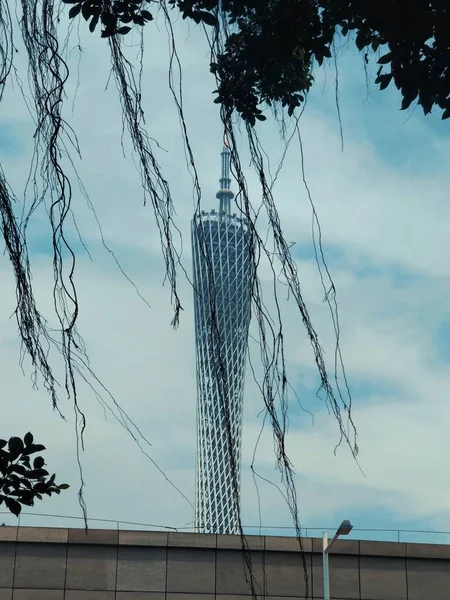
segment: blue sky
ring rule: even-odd
[[[448,122],[441,122],[439,115],[399,112],[400,99],[395,89],[380,92],[372,85],[368,101],[361,56],[344,51],[339,59],[340,105],[345,146],[342,153],[334,95],[334,65],[316,71],[316,83],[300,125],[304,144],[306,175],[322,225],[324,246],[336,285],[341,312],[342,345],[352,392],[363,476],[344,445],[333,455],[338,438],[337,424],[314,395],[317,379],[307,338],[292,303],[284,302],[288,370],[303,404],[314,413],[314,421],[291,400],[288,449],[296,470],[301,522],[306,527],[330,527],[349,517],[357,528],[450,530],[448,472],[450,408],[448,400],[450,345],[448,232],[450,228]],[[83,76],[71,116],[76,75],[68,83],[68,116],[79,137],[84,160],[75,162],[97,211],[107,241],[152,307],[145,307],[102,246],[97,225],[81,194],[75,188],[74,211],[81,231],[95,262],[81,252],[76,275],[81,302],[80,327],[96,370],[152,443],[149,453],[184,493],[193,499],[195,447],[195,371],[192,300],[189,284],[181,277],[180,286],[184,308],[180,330],[172,332],[169,289],[162,286],[164,271],[151,208],[142,206],[142,195],[127,140],[124,158],[120,146],[121,124],[120,108],[114,86],[105,91],[109,62],[104,41],[82,34],[84,51],[80,68]],[[84,459],[89,516],[170,525],[184,525],[192,521],[192,508],[169,486],[113,418],[105,421],[103,411],[87,388],[81,387],[81,402],[88,419]],[[30,430],[46,444],[48,465],[73,486],[68,492],[36,506],[36,512],[78,516],[75,444],[69,404],[62,407],[69,417],[67,425],[59,420],[43,390],[32,391],[27,363],[24,378],[18,365],[19,348],[14,321],[9,318],[14,308],[14,290],[8,258],[0,256],[0,360],[4,393],[15,401],[4,422],[5,436]],[[178,118],[167,87],[167,54],[163,25],[158,33],[148,25],[149,52],[144,73],[144,103],[149,131],[167,151],[158,155],[172,186],[178,225],[184,234],[184,265],[190,270],[189,222],[193,209],[191,177],[186,169]],[[220,167],[221,124],[211,95],[214,85],[208,71],[204,43],[194,29],[188,35],[180,22],[175,26],[183,58],[186,114],[206,209],[214,206]],[[293,143],[274,193],[288,240],[293,242],[304,294],[328,357],[332,357],[333,335],[313,257],[310,231],[311,211],[301,176],[299,146]],[[2,108],[0,156],[17,196],[21,199],[30,159],[33,125],[17,90],[8,90]],[[242,498],[244,523],[258,525],[257,493],[249,469],[261,424],[261,399],[248,371],[245,397]],[[51,266],[44,236],[45,212],[38,213],[32,224],[30,242],[36,291],[44,313],[51,320]],[[273,486],[259,482],[263,526],[290,526],[291,522],[284,502]],[[262,475],[279,485],[270,431],[266,428],[254,463]],[[276,127],[269,119],[259,130],[274,165],[283,151]],[[256,176],[249,168],[247,174],[252,197],[257,206],[260,194]],[[271,287],[265,270],[260,274],[267,294]],[[23,53],[19,53],[17,67],[24,72]],[[39,524],[35,518],[25,516],[23,522]],[[70,65],[76,68],[75,52]]]

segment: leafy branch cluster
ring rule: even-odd
[[[331,0],[322,2],[324,9],[322,17],[324,24],[330,31],[340,27],[343,34],[355,32],[355,44],[360,51],[370,49],[375,52],[381,47],[387,46],[388,51],[378,59],[379,68],[376,81],[382,91],[393,81],[402,96],[401,110],[405,110],[416,100],[426,114],[430,113],[434,105],[443,110],[442,119],[450,118],[450,7],[447,0],[417,0],[413,2],[405,0]]]
[[[203,0],[199,1],[185,0],[168,0],[168,4],[173,8],[176,6],[181,12],[183,19],[190,18],[197,24],[204,23],[211,26],[215,26],[219,23],[216,17],[216,11],[218,7],[218,0]]]
[[[22,505],[33,506],[35,498],[42,499],[43,493],[49,496],[69,488],[69,484],[55,484],[55,474],[49,476],[49,472],[45,468],[45,462],[42,456],[38,456],[31,462],[31,455],[45,450],[45,446],[34,443],[33,435],[29,431],[23,438],[12,437],[7,441],[0,438],[0,505],[5,504],[9,511],[17,516],[21,513]]]
[[[388,52],[378,59],[379,68],[376,81],[382,91],[393,81],[402,95],[402,110],[408,108],[415,99],[427,115],[435,105],[442,109],[444,119],[450,117],[450,13],[447,0],[395,0],[230,0],[167,0],[171,8],[178,8],[183,17],[214,27],[217,34],[225,33],[226,40],[223,49],[211,64],[211,71],[218,77],[218,85],[216,102],[231,110],[236,110],[244,120],[253,126],[257,120],[265,120],[261,106],[277,103],[287,108],[290,116],[302,102],[313,83],[312,67],[315,59],[319,64],[332,56],[333,44],[336,35],[354,32],[356,47],[368,57],[368,51],[377,52],[379,48],[387,46]],[[99,18],[104,25],[102,37],[117,33],[126,34],[132,29],[128,26],[117,27],[117,22],[144,25],[153,16],[141,7],[148,1],[122,0],[62,0],[76,5],[69,11],[72,18],[81,12],[87,21],[92,16],[89,29],[94,30]],[[161,6],[166,0],[153,0],[152,3]]]
[[[217,76],[219,83],[215,102],[223,105],[227,109],[236,109],[245,120],[253,125],[256,119],[265,120],[260,105],[277,103],[288,108],[289,116],[304,100],[304,94],[312,85],[312,62],[314,57],[321,63],[325,56],[331,56],[327,43],[331,41],[322,35],[320,17],[313,3],[295,0],[273,1],[266,2],[263,11],[258,0],[247,2],[222,2],[223,17],[227,19],[230,28],[224,46],[224,51],[217,54],[217,62],[211,63],[211,70]]]
[[[131,29],[130,24],[144,26],[146,22],[153,20],[153,15],[144,7],[154,0],[140,0],[139,2],[127,0],[61,0],[66,4],[74,4],[69,12],[69,18],[73,18],[80,14],[80,13],[89,24],[90,31],[94,32],[100,20],[103,27],[101,33],[101,37],[105,38],[117,34],[126,35]],[[120,26],[119,23],[126,24]]]

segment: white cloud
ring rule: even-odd
[[[321,218],[325,247],[336,266],[333,270],[341,309],[342,342],[349,378],[362,383],[354,400],[354,417],[358,429],[364,478],[344,447],[332,456],[339,435],[333,418],[327,415],[318,401],[304,400],[317,412],[314,429],[307,414],[296,411],[288,438],[288,449],[297,472],[301,520],[328,525],[331,517],[364,510],[359,527],[370,522],[370,513],[390,509],[390,526],[411,519],[418,523],[429,517],[436,527],[445,527],[450,493],[447,478],[449,416],[446,399],[449,379],[444,357],[437,355],[435,330],[448,313],[449,265],[446,250],[450,218],[447,208],[448,173],[445,167],[426,173],[417,162],[417,174],[386,164],[371,141],[369,127],[363,140],[349,125],[345,154],[340,154],[336,121],[310,106],[300,122],[305,145],[306,175]],[[77,165],[103,226],[105,237],[153,308],[146,308],[101,246],[95,221],[78,192],[73,201],[79,225],[95,257],[94,265],[84,256],[79,260],[76,275],[81,307],[80,324],[95,370],[152,444],[149,453],[188,497],[193,499],[195,448],[195,370],[192,301],[189,283],[179,279],[184,309],[180,330],[172,332],[169,288],[161,286],[164,274],[151,207],[143,207],[139,180],[126,143],[126,159],[120,150],[120,110],[114,89],[104,90],[109,68],[105,44],[90,35],[86,40],[73,124],[80,138],[83,160]],[[87,416],[86,453],[82,456],[86,472],[86,494],[90,516],[179,526],[192,520],[192,509],[164,480],[118,424],[105,416],[88,389],[80,386],[80,403]],[[0,359],[5,413],[1,435],[23,434],[30,428],[46,446],[49,466],[72,485],[71,490],[36,507],[36,511],[77,514],[77,473],[71,405],[64,401],[61,407],[70,423],[61,422],[43,391],[33,391],[28,377],[23,378],[18,364],[19,348],[14,321],[9,318],[14,308],[14,292],[7,258],[0,258]],[[164,35],[151,32],[147,46],[144,95],[149,132],[169,151],[158,154],[172,186],[179,226],[184,236],[186,269],[190,270],[189,221],[193,209],[191,180],[186,168],[178,121],[168,92]],[[208,76],[204,49],[194,29],[187,40],[179,34],[184,70],[186,114],[206,207],[214,203],[218,171],[221,130],[216,107],[212,102],[213,80]],[[275,191],[288,240],[302,246],[310,244],[311,213],[301,179],[298,148],[293,147]],[[248,371],[245,404],[243,506],[245,519],[257,524],[257,497],[248,468],[259,431],[261,401]],[[293,380],[299,379],[310,389],[314,384],[311,349],[292,302],[285,304],[287,357]],[[2,110],[26,151],[21,160],[3,155],[6,171],[19,191],[27,171],[32,128],[25,110],[19,106],[17,91],[7,97]],[[310,260],[300,260],[301,285],[330,361],[332,357],[332,331],[315,266]],[[260,481],[263,522],[289,526],[290,520],[276,489]],[[36,291],[49,315],[50,266],[41,255],[33,258]],[[266,433],[256,455],[258,471],[277,482],[271,437]],[[267,124],[262,131],[274,161],[281,151],[274,128]],[[356,102],[349,103],[357,122],[370,117],[370,110]],[[249,175],[253,199],[259,201],[256,177]],[[449,151],[436,139],[433,146],[447,160]],[[402,152],[402,129],[391,133]],[[413,116],[405,127],[427,127]],[[383,126],[383,116],[375,112],[373,128]],[[405,283],[397,276],[398,268],[411,276]],[[381,384],[389,389],[383,396],[376,390]],[[75,79],[70,85],[69,101],[75,90]]]

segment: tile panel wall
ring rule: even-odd
[[[240,537],[164,532],[89,530],[88,534],[78,529],[0,527],[0,600],[250,600],[253,588],[257,594],[271,600],[306,600],[305,565],[308,576],[308,600],[323,600],[321,544],[319,540],[303,539],[303,556],[298,541],[292,538],[253,536],[247,538],[248,552],[243,556]],[[333,600],[442,600],[450,596],[450,546],[339,540],[330,553],[330,581]],[[249,577],[249,564],[253,573]]]

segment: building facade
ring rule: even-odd
[[[196,474],[195,524],[197,532],[230,534],[239,532],[239,521],[241,440],[244,378],[251,308],[252,264],[250,233],[247,220],[231,213],[233,193],[230,189],[230,152],[225,145],[222,152],[222,175],[218,194],[219,210],[203,211],[194,217],[192,224],[193,267],[197,385],[197,451]]]

